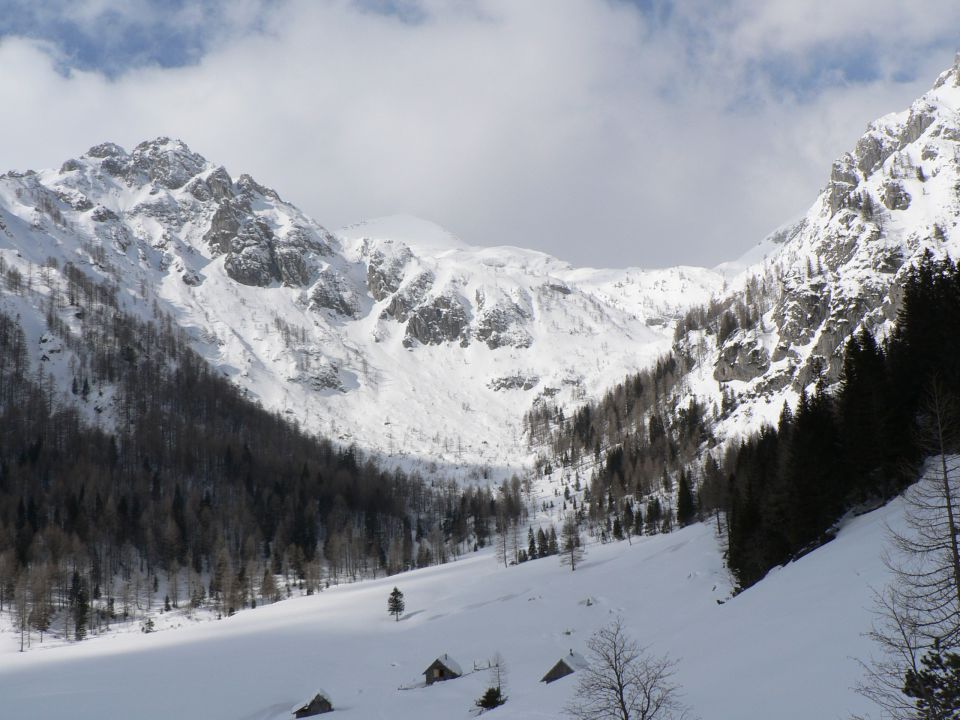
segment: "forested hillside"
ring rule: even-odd
[[[444,561],[487,540],[491,517],[515,521],[520,517],[519,483],[505,484],[497,498],[488,489],[460,488],[453,481],[428,483],[416,475],[381,468],[353,448],[338,448],[255,404],[190,349],[183,332],[162,314],[145,321],[120,311],[116,287],[94,281],[72,265],[62,269],[68,284],[43,288],[11,267],[0,267],[0,275],[13,300],[46,304],[46,329],[41,336],[39,360],[16,316],[0,311],[0,609],[14,604],[22,627],[43,632],[53,622],[79,639],[91,628],[142,613],[160,602],[210,607],[223,614],[281,596],[292,588],[310,593],[340,579],[388,573]],[[59,396],[56,369],[72,372],[70,402]],[[116,415],[102,411],[108,396]]]
[[[954,261],[926,255],[906,276],[900,309],[892,332],[881,344],[865,329],[850,337],[843,355],[840,381],[831,385],[824,374],[815,379],[812,393],[802,390],[795,408],[785,402],[778,422],[727,446],[718,444],[713,431],[735,403],[724,395],[719,407],[704,405],[684,382],[694,363],[675,350],[652,369],[626,379],[597,403],[585,405],[565,417],[562,407],[544,407],[526,418],[532,436],[542,438],[549,451],[540,461],[540,470],[577,476],[585,473],[583,515],[598,536],[652,533],[716,515],[728,539],[728,564],[743,588],[756,583],[773,567],[790,560],[831,539],[833,526],[845,514],[889,499],[916,478],[920,462],[928,455],[960,449],[960,416],[948,412],[960,395],[960,356],[956,353],[960,327],[960,271]],[[714,336],[723,332],[726,313],[704,311],[699,328]]]

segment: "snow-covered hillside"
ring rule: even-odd
[[[869,654],[870,588],[886,582],[880,556],[885,524],[900,525],[901,501],[848,522],[834,542],[773,573],[760,584],[733,598],[713,525],[700,524],[669,534],[589,547],[585,562],[572,573],[551,557],[504,569],[488,549],[447,565],[329,590],[175,631],[101,637],[64,647],[18,653],[14,635],[0,636],[0,694],[3,717],[43,720],[66,716],[87,720],[134,714],[142,718],[204,718],[208,720],[286,720],[292,707],[323,687],[332,697],[337,717],[452,720],[472,717],[474,702],[488,685],[487,671],[425,688],[422,671],[444,652],[468,671],[500,652],[508,665],[507,703],[494,711],[500,719],[559,718],[576,685],[576,674],[547,685],[539,680],[570,649],[583,653],[591,632],[621,615],[629,633],[656,653],[668,653],[679,661],[677,678],[688,702],[701,717],[746,720],[838,718],[867,707],[851,688],[861,675],[854,658]],[[406,595],[406,613],[397,623],[387,612],[387,596],[395,585]]]
[[[522,414],[541,398],[573,402],[592,397],[668,349],[674,319],[692,304],[704,302],[723,286],[719,274],[702,269],[591,271],[577,269],[541,253],[506,247],[470,247],[431,223],[403,216],[362,223],[334,235],[245,174],[236,179],[177,141],[162,138],[137,146],[130,154],[112,143],[97,146],[58,169],[0,176],[0,256],[42,294],[32,304],[9,296],[4,301],[42,336],[45,298],[67,289],[61,272],[69,262],[91,276],[113,283],[127,311],[149,317],[157,308],[190,332],[201,355],[265,405],[316,432],[406,461],[432,461],[480,472],[517,469],[528,455],[521,429]],[[108,402],[96,415],[102,424],[111,422]]]

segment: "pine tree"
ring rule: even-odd
[[[404,595],[396,586],[389,595],[388,604],[388,612],[393,615],[394,615],[397,622],[399,621],[399,615],[403,613],[405,609]]]
[[[679,478],[677,498],[676,518],[679,526],[685,526],[694,520],[696,512],[693,496],[691,491],[687,474],[685,471],[681,470]]]
[[[960,710],[960,655],[953,652],[942,652],[939,646],[936,646],[921,658],[921,669],[909,668],[905,674],[902,692],[907,696],[915,699],[917,716],[925,719],[946,720],[957,717]]]
[[[548,540],[546,535],[541,526],[537,532],[537,557],[546,557],[549,553]]]
[[[528,530],[528,544],[527,555],[529,559],[537,559],[537,551],[536,540],[531,526]]]

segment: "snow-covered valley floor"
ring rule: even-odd
[[[231,618],[147,635],[135,633],[100,637],[71,645],[20,653],[13,634],[0,636],[0,716],[5,720],[137,718],[143,719],[274,720],[291,717],[290,708],[323,687],[332,698],[338,717],[413,720],[471,718],[474,702],[488,685],[488,672],[468,672],[500,652],[507,664],[507,704],[492,711],[498,719],[559,718],[576,685],[576,673],[547,686],[539,680],[570,649],[585,653],[590,634],[619,614],[635,640],[679,660],[677,677],[687,701],[704,720],[837,719],[867,707],[851,689],[861,673],[854,657],[865,657],[872,648],[862,633],[869,628],[871,586],[880,587],[887,577],[880,559],[885,524],[899,525],[903,507],[899,501],[849,522],[834,542],[771,575],[757,586],[733,598],[713,525],[698,524],[671,534],[589,547],[585,562],[572,573],[552,557],[504,569],[488,549],[447,565],[345,586],[240,613]],[[427,687],[399,688],[423,683],[423,670],[442,653],[449,653],[468,673],[463,678]],[[395,585],[405,593],[406,613],[397,623],[387,612],[387,595]]]

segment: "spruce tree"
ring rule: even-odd
[[[404,595],[396,586],[390,594],[388,600],[388,612],[393,615],[394,615],[397,622],[399,621],[399,615],[403,613],[405,609]]]
[[[685,526],[694,520],[696,512],[693,496],[691,491],[687,473],[681,469],[678,486],[676,516],[679,526]]]

